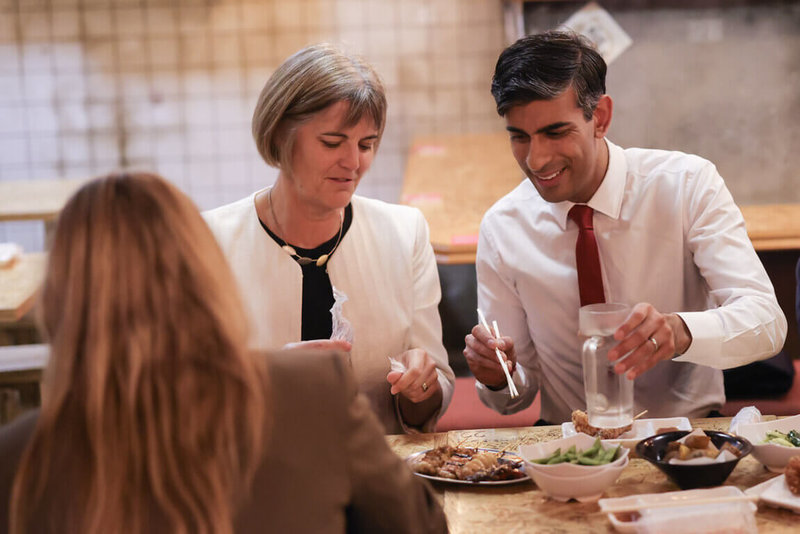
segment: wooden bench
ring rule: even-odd
[[[32,344],[28,345],[22,345],[0,346],[0,386],[23,382],[38,382],[41,377],[41,373],[46,365],[49,358],[49,346],[44,344]]]
[[[734,416],[742,408],[748,406],[755,406],[763,414],[786,416],[800,414],[800,360],[794,360],[795,376],[792,386],[787,393],[778,397],[770,398],[758,398],[736,399],[728,400],[721,411],[725,416]]]
[[[41,397],[39,388],[42,372],[47,363],[49,356],[49,346],[42,344],[0,346],[0,425],[9,422],[26,409],[34,408],[40,404]]]
[[[436,431],[444,431],[462,429],[504,428],[531,426],[539,419],[540,409],[540,397],[538,393],[531,406],[524,410],[510,415],[502,415],[484,405],[478,396],[475,386],[475,379],[470,376],[456,378],[454,394],[449,408],[437,424]]]

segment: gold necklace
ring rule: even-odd
[[[343,214],[341,210],[339,213],[340,223],[337,239],[332,249],[326,254],[321,255],[316,259],[300,256],[295,249],[279,236],[276,236],[282,244],[281,248],[301,265],[307,265],[313,262],[316,266],[321,267],[325,265],[329,258],[337,248],[341,240],[343,229]],[[276,229],[280,234],[285,235],[275,214],[272,199],[271,200],[272,186],[268,192],[268,199],[271,215],[276,225]]]

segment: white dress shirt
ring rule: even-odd
[[[439,416],[444,413],[451,399],[455,380],[442,339],[441,321],[438,310],[441,293],[438,275],[426,221],[418,209],[356,196],[352,197],[353,221],[335,253],[326,264],[332,285],[347,295],[348,299],[343,306],[343,315],[353,326],[354,336],[350,359],[361,393],[365,394],[388,433],[397,433],[409,430],[400,419],[386,376],[390,370],[389,357],[395,357],[411,348],[423,348],[436,364],[443,395],[442,408],[421,429],[431,432]],[[302,269],[262,228],[255,211],[254,194],[204,214],[232,268],[251,318],[251,348],[264,350],[279,349],[287,343],[301,341]]]
[[[599,251],[606,302],[650,303],[662,313],[679,312],[694,339],[686,352],[670,361],[663,361],[635,380],[635,410],[648,409],[648,417],[702,417],[725,404],[722,370],[769,357],[781,349],[788,327],[769,279],[747,236],[744,219],[714,165],[698,156],[659,150],[621,148],[609,142],[609,163],[605,177],[588,205],[594,209],[594,229]],[[578,227],[566,217],[573,202],[549,203],[543,200],[528,178],[491,208],[482,221],[476,259],[479,305],[491,320],[497,320],[503,334],[513,338],[518,364],[514,379],[521,396],[511,400],[506,389],[494,392],[478,382],[476,386],[484,403],[502,413],[512,413],[527,407],[541,390],[542,418],[555,424],[570,420],[572,409],[586,409],[578,328],[579,295],[575,254]]]

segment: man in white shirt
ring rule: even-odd
[[[769,357],[782,349],[788,323],[775,298],[773,287],[748,238],[742,216],[714,165],[699,157],[678,152],[618,147],[604,138],[612,118],[612,100],[605,92],[606,63],[587,41],[573,33],[549,32],[521,39],[501,53],[491,85],[499,114],[505,118],[513,154],[528,179],[500,200],[486,214],[482,222],[476,262],[479,305],[490,320],[497,320],[504,336],[496,340],[480,325],[467,336],[464,353],[484,404],[504,414],[527,408],[540,390],[542,420],[552,423],[568,421],[573,409],[585,409],[578,316],[581,304],[576,263],[577,224],[567,217],[574,204],[585,204],[594,210],[593,224],[600,260],[604,301],[631,303],[634,311],[614,335],[621,343],[608,354],[614,361],[631,352],[614,370],[635,380],[635,411],[647,409],[650,417],[684,416],[701,418],[720,409],[725,401],[722,370]],[[511,399],[494,348],[505,351],[519,397]]]

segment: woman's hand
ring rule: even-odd
[[[436,365],[432,358],[422,349],[410,349],[395,358],[406,366],[406,372],[390,371],[387,375],[387,381],[392,385],[391,390],[392,395],[400,395],[415,403],[422,402],[441,392]]]
[[[285,350],[333,350],[347,352],[351,352],[352,344],[344,340],[322,339],[314,340],[288,343],[282,347]]]

